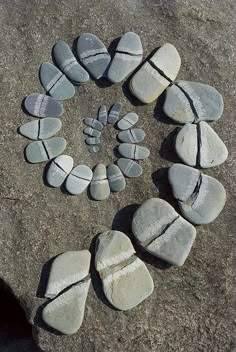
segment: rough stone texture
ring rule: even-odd
[[[234,0],[214,1],[173,0],[169,1],[149,0],[93,1],[69,0],[54,1],[44,0],[0,0],[0,12],[1,30],[0,36],[1,114],[1,172],[0,195],[1,199],[0,270],[1,278],[9,285],[24,308],[30,321],[36,325],[33,329],[34,338],[45,352],[81,352],[135,352],[180,352],[230,352],[236,348],[236,342],[232,336],[235,303],[233,299],[233,278],[235,271],[233,264],[233,255],[235,248],[235,162],[235,81],[232,74],[236,71],[235,56],[235,4]],[[162,262],[138,251],[141,258],[145,261],[157,287],[148,299],[130,312],[117,312],[107,306],[97,277],[93,272],[91,286],[86,304],[85,317],[81,329],[73,336],[58,336],[44,329],[39,310],[34,323],[35,314],[44,301],[43,290],[47,277],[45,268],[39,285],[43,265],[52,257],[65,251],[89,248],[92,240],[97,233],[112,228],[129,234],[131,216],[137,205],[150,197],[160,196],[175,205],[164,169],[156,174],[157,169],[168,167],[176,160],[175,155],[167,150],[168,143],[162,141],[176,128],[163,117],[159,102],[145,106],[134,106],[130,103],[139,104],[129,94],[126,85],[123,93],[121,84],[100,88],[92,81],[77,89],[75,97],[63,103],[65,110],[61,132],[68,142],[67,153],[73,157],[75,164],[84,163],[91,167],[95,166],[99,156],[99,162],[110,163],[114,158],[111,148],[116,146],[114,126],[106,126],[107,130],[104,134],[104,145],[100,153],[90,154],[84,142],[82,118],[93,117],[101,104],[111,105],[116,101],[123,103],[123,112],[134,111],[140,116],[138,126],[146,132],[145,144],[151,151],[150,157],[141,162],[144,172],[138,179],[127,179],[127,187],[123,193],[113,194],[102,203],[91,201],[85,192],[79,196],[71,197],[62,192],[45,186],[42,177],[44,164],[30,165],[25,162],[23,152],[26,140],[16,133],[16,128],[30,119],[20,110],[23,97],[33,92],[44,92],[38,80],[38,67],[40,63],[49,60],[52,47],[61,38],[70,44],[82,32],[95,33],[108,46],[112,40],[131,29],[140,35],[144,48],[145,57],[154,49],[166,42],[173,43],[181,54],[182,63],[178,79],[202,82],[212,85],[223,95],[225,106],[222,118],[212,125],[230,151],[226,163],[204,172],[216,178],[225,186],[228,198],[224,210],[212,224],[197,227],[197,236],[194,247],[183,269],[169,268]],[[158,182],[158,190],[154,184]]]

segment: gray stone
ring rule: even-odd
[[[108,124],[107,123],[107,110],[105,105],[104,105],[100,106],[100,107],[98,111],[98,120],[104,125]]]
[[[116,308],[123,311],[131,309],[138,305],[149,296],[153,293],[154,286],[152,278],[145,264],[140,259],[135,256],[135,251],[129,238],[124,233],[117,231],[107,231],[98,236],[97,240],[95,262],[95,266],[101,278],[105,295],[109,302]]]
[[[132,230],[134,235],[142,247],[152,254],[174,265],[181,266],[183,265],[189,254],[196,237],[196,232],[195,228],[178,214],[170,204],[163,200],[158,198],[152,198],[145,201],[136,211],[133,217],[132,224]]]
[[[104,200],[109,197],[110,193],[110,189],[108,181],[107,176],[106,168],[104,164],[98,164],[94,169],[93,173],[93,177],[90,186],[90,193],[93,199],[98,200]]]
[[[64,109],[61,103],[55,99],[49,96],[44,94],[33,93],[26,97],[26,98],[24,102],[24,105],[26,109],[31,115],[39,117],[57,117],[61,116],[64,112]]]
[[[125,179],[120,169],[117,165],[111,164],[110,164],[107,169],[107,175],[110,188],[112,192],[119,192],[125,189],[126,183]]]
[[[127,143],[138,143],[144,140],[145,136],[145,132],[141,129],[129,129],[131,130],[127,130],[119,132],[118,137],[120,141]]]
[[[132,32],[126,32],[121,38],[117,46],[115,51],[115,55],[112,61],[108,71],[108,78],[112,83],[120,82],[124,79],[141,63],[143,55],[143,51],[142,44],[140,38],[136,33]]]
[[[83,131],[84,133],[90,136],[99,138],[101,136],[101,132],[97,130],[92,128],[93,127],[86,127]]]
[[[131,93],[139,100],[144,103],[150,103],[157,99],[170,83],[175,80],[181,65],[181,59],[177,50],[172,44],[166,43],[158,49],[155,53],[149,60],[145,62],[131,80],[129,85]]]
[[[56,63],[60,69],[74,84],[79,84],[87,82],[90,78],[88,73],[77,61],[70,48],[68,44],[61,40],[57,42],[53,48],[53,56],[56,62]]]
[[[92,145],[94,146],[89,146],[88,151],[92,154],[96,153],[100,151],[100,146],[96,145]]]
[[[82,250],[78,251],[71,251],[65,252],[57,256],[54,260],[51,267],[46,290],[45,297],[50,298],[50,299],[54,298],[62,291],[66,288],[82,280],[88,276],[90,267],[91,253],[87,250]]]
[[[101,131],[103,128],[103,124],[96,119],[92,118],[85,118],[84,121],[84,123],[88,126],[93,128],[99,131]]]
[[[137,122],[139,118],[137,114],[133,112],[128,112],[123,118],[118,121],[117,125],[120,130],[126,130],[132,128]]]
[[[61,71],[51,63],[44,63],[40,65],[40,70],[39,74],[41,83],[44,88],[48,94],[49,94],[54,98],[58,100],[64,100],[69,99],[74,96],[75,92],[75,89],[73,85]]]
[[[73,286],[69,289],[51,301],[45,306],[42,312],[42,317],[44,321],[47,325],[60,332],[64,334],[70,335],[76,333],[79,329],[83,321],[86,301],[91,280],[86,280],[88,281],[83,281]]]
[[[118,103],[115,103],[111,108],[108,115],[108,122],[109,124],[113,124],[117,122],[119,120],[119,116],[122,108],[122,104]]]
[[[31,163],[36,163],[46,161],[54,158],[61,154],[65,149],[66,147],[66,141],[64,138],[60,137],[52,137],[52,138],[45,140],[32,142],[26,146],[25,153],[27,160]]]
[[[92,145],[100,144],[101,142],[100,138],[93,137],[89,137],[87,138],[86,138],[85,142],[87,143],[85,144]]]
[[[93,172],[92,171],[88,166],[84,165],[78,165],[73,169],[69,175],[66,180],[65,187],[70,194],[76,195],[80,194],[86,190],[86,189],[89,185],[93,176]]]
[[[223,99],[220,93],[214,88],[210,86],[205,84],[187,81],[178,81],[173,85],[166,90],[166,95],[165,102],[163,108],[165,114],[175,121],[181,123],[197,122],[205,120],[206,121],[212,121],[217,120],[222,116],[224,106]]]
[[[31,121],[21,126],[20,126],[19,130],[20,134],[30,139],[35,140],[47,139],[55,135],[61,128],[62,124],[59,118],[43,118],[37,120]]]
[[[121,155],[122,156],[126,158],[131,159],[138,160],[147,158],[150,154],[150,152],[148,148],[141,146],[127,143],[123,143],[118,146],[118,150]]]
[[[179,131],[175,141],[175,149],[177,154],[183,162],[191,166],[196,166],[197,162],[198,148],[198,138],[197,125],[191,124],[187,124]]]
[[[179,206],[185,218],[195,224],[207,224],[215,220],[215,219],[223,209],[226,201],[226,193],[222,184],[214,178],[201,173],[199,170],[180,164],[175,164],[169,169],[168,178],[171,185],[174,196],[178,201]]]
[[[110,55],[107,50],[105,46],[98,37],[90,33],[83,33],[79,38],[77,44],[77,52],[80,60],[83,65],[95,79],[99,79],[105,75],[109,64],[111,59]]]
[[[54,187],[60,187],[63,183],[71,171],[73,167],[73,158],[67,155],[60,155],[52,161],[47,172],[46,176],[48,184]]]
[[[121,170],[123,174],[127,177],[139,177],[142,173],[143,172],[142,168],[139,164],[134,161],[130,159],[123,158],[119,158],[117,161],[117,164]]]

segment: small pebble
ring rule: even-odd
[[[90,193],[93,199],[98,200],[104,200],[109,197],[110,193],[110,189],[107,177],[107,173],[106,168],[104,164],[99,164],[94,168],[93,177],[90,186]]]
[[[108,124],[107,123],[107,118],[108,118],[107,114],[107,110],[105,105],[103,105],[99,108],[98,113],[98,120],[104,125]]]
[[[112,192],[120,192],[125,188],[126,184],[125,178],[124,177],[120,169],[117,165],[111,164],[110,164],[107,169],[107,175],[110,188]]]
[[[137,114],[133,112],[128,112],[123,118],[118,121],[117,125],[120,130],[126,130],[131,128],[137,123],[139,118]]]
[[[115,103],[111,108],[108,115],[108,123],[110,124],[114,124],[119,120],[119,116],[122,108],[122,104],[118,103]]]
[[[71,171],[73,167],[73,158],[67,155],[60,155],[52,161],[47,172],[47,180],[48,184],[54,187],[60,187],[63,183]]]
[[[89,137],[87,138],[86,138],[85,142],[87,143],[85,144],[92,145],[100,144],[101,142],[100,138],[93,137]]]
[[[141,129],[129,129],[131,130],[127,130],[119,132],[118,137],[120,141],[127,143],[138,143],[144,140],[145,136],[145,132]]]
[[[118,146],[118,150],[121,156],[125,158],[137,160],[143,159],[147,158],[150,154],[150,152],[148,148],[137,145],[127,143],[123,143]]]
[[[88,166],[84,165],[78,165],[73,169],[69,175],[66,180],[65,187],[68,192],[74,195],[76,195],[80,194],[86,190],[86,189],[89,185],[91,181],[93,176],[93,172],[92,171]]]
[[[55,99],[49,96],[44,94],[32,93],[31,95],[27,96],[24,102],[24,105],[26,109],[31,115],[39,117],[57,117],[61,116],[64,112],[64,109],[61,103]]]
[[[93,127],[86,127],[83,131],[84,133],[90,136],[99,138],[101,136],[101,132],[97,130],[92,128]]]
[[[66,146],[66,141],[64,138],[60,137],[52,137],[52,138],[45,140],[32,142],[28,144],[25,150],[25,154],[27,159],[30,163],[37,163],[49,160],[54,158],[61,154],[65,150]]]
[[[117,161],[117,164],[121,170],[123,174],[127,177],[139,177],[142,173],[143,172],[142,168],[139,164],[134,161],[130,159],[123,158],[119,158]]]
[[[89,146],[88,151],[92,154],[96,153],[100,151],[100,146],[96,145],[91,145],[93,146]]]
[[[61,128],[62,124],[59,118],[43,118],[37,120],[31,121],[21,126],[20,126],[19,130],[20,134],[30,139],[35,140],[47,139],[55,135]]]
[[[103,124],[96,119],[92,118],[85,118],[84,121],[84,123],[88,126],[93,128],[99,131],[101,131],[103,128]]]

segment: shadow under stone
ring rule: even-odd
[[[177,135],[180,129],[180,127],[177,127],[172,131],[170,133],[164,140],[161,144],[160,150],[159,153],[162,158],[175,163],[182,163],[181,159],[180,159],[176,153],[175,148],[175,143]]]
[[[38,287],[36,295],[39,298],[45,298],[45,294],[48,281],[49,276],[51,269],[52,264],[55,259],[59,254],[49,259],[43,266],[41,273]]]

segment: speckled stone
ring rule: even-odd
[[[101,136],[101,132],[97,130],[92,128],[93,127],[86,127],[83,131],[84,133],[92,137],[96,137],[99,138]]]
[[[125,143],[138,143],[144,140],[145,136],[145,132],[141,129],[129,129],[131,130],[127,130],[119,132],[118,136],[119,140]]]
[[[26,146],[25,153],[26,159],[31,163],[36,163],[46,161],[54,158],[61,154],[64,151],[66,147],[66,141],[64,138],[60,137],[52,137],[52,138],[45,140],[32,142]]]
[[[73,158],[67,155],[60,155],[52,161],[47,172],[46,176],[48,184],[54,187],[60,187],[63,183],[71,171],[73,167]]]
[[[74,96],[75,92],[75,89],[73,85],[61,71],[51,63],[43,63],[40,67],[39,77],[42,85],[48,94],[49,94],[53,97],[58,100],[64,100],[69,99]]]
[[[74,195],[76,195],[80,194],[86,190],[90,183],[93,176],[93,172],[92,171],[88,166],[84,165],[77,165],[71,172],[67,178],[65,183],[65,187],[68,192]]]
[[[120,192],[125,189],[126,183],[125,179],[120,169],[117,165],[113,164],[110,164],[107,169],[107,175],[110,188],[112,192]]]
[[[105,46],[100,39],[96,36],[90,33],[83,33],[79,38],[77,44],[77,52],[80,60],[83,65],[95,79],[99,79],[106,74],[106,71],[110,62],[111,58]]]
[[[174,265],[181,266],[183,265],[189,254],[196,237],[196,229],[176,212],[172,206],[162,199],[156,198],[152,198],[145,201],[136,211],[133,217],[132,224],[132,231],[138,242],[142,247],[152,254]]]
[[[100,138],[93,137],[89,137],[87,138],[86,138],[85,142],[87,143],[85,144],[92,145],[96,145],[101,143],[101,142]]]
[[[107,231],[101,234],[100,234],[97,240],[95,262],[96,269],[99,273],[102,282],[104,293],[109,302],[116,308],[123,311],[131,309],[135,307],[152,294],[154,287],[152,278],[145,264],[140,259],[135,256],[135,251],[129,238],[124,233],[117,231]]]
[[[103,124],[99,121],[97,119],[91,118],[86,118],[85,117],[84,122],[87,126],[92,127],[92,128],[97,130],[100,131],[103,129]]]
[[[59,118],[43,118],[37,120],[31,121],[21,126],[20,125],[19,131],[21,135],[30,139],[35,140],[47,139],[55,135],[61,128],[62,124]]]
[[[92,154],[96,153],[100,151],[100,146],[96,145],[92,145],[94,146],[89,146],[88,151]]]
[[[131,128],[137,123],[139,118],[137,114],[133,112],[129,112],[122,118],[118,121],[117,126],[120,130],[126,130]]]
[[[118,150],[121,156],[130,159],[138,160],[147,158],[150,154],[150,152],[148,148],[141,146],[127,143],[123,143],[118,146]]]
[[[79,84],[87,82],[90,78],[88,73],[77,61],[70,48],[68,44],[61,40],[57,42],[53,48],[53,56],[56,62],[56,63],[60,69],[74,84]]]
[[[107,123],[107,118],[108,118],[107,114],[107,110],[105,105],[104,105],[100,106],[100,107],[98,111],[98,115],[97,117],[100,122],[104,125],[108,124]]]
[[[98,201],[104,200],[109,197],[110,193],[110,189],[107,177],[106,166],[103,164],[98,164],[94,169],[93,173],[93,177],[90,186],[90,193],[93,199],[96,200],[100,200]]]
[[[135,177],[139,177],[142,173],[143,172],[142,168],[139,164],[134,161],[130,159],[123,158],[119,158],[117,161],[117,165],[118,165],[122,172],[126,177],[131,177],[129,178]]]
[[[26,109],[31,115],[39,117],[57,117],[61,116],[64,112],[64,109],[61,103],[55,99],[49,96],[44,94],[32,93],[31,95],[27,96],[25,100],[24,101],[24,105]]]
[[[108,73],[108,78],[111,82],[115,83],[120,82],[124,79],[141,63],[143,55],[143,51],[142,44],[140,38],[136,33],[132,32],[126,32],[121,38],[116,48],[114,57],[109,68]]]
[[[109,124],[113,124],[117,122],[119,120],[119,116],[122,108],[122,104],[118,103],[115,103],[111,108],[108,115],[108,122]]]

